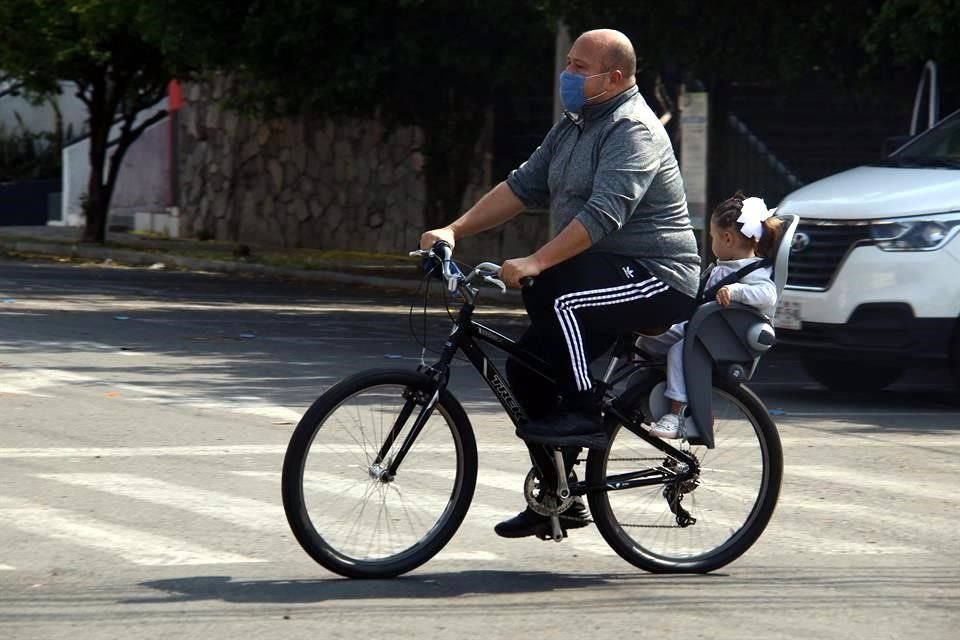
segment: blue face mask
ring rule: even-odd
[[[559,81],[559,93],[561,103],[565,111],[572,112],[579,112],[587,102],[595,99],[606,93],[606,90],[590,98],[586,97],[583,92],[585,81],[590,78],[599,76],[609,72],[598,74],[591,76],[585,76],[569,72],[565,70],[560,74]]]

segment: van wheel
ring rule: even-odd
[[[817,382],[831,390],[845,392],[863,392],[880,390],[890,385],[900,377],[904,370],[900,367],[879,366],[834,360],[823,360],[806,357],[801,359],[801,364],[806,372]]]

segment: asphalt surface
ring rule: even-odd
[[[366,283],[334,283],[302,279],[49,262],[0,261],[0,434],[0,629],[10,638],[230,638],[240,633],[285,637],[355,637],[358,633],[431,638],[514,637],[571,632],[603,637],[679,634],[708,638],[953,638],[958,621],[960,558],[956,543],[960,462],[960,407],[952,380],[942,371],[913,371],[882,394],[831,394],[804,376],[791,352],[773,350],[751,382],[778,424],[785,450],[784,486],[774,519],[758,543],[735,563],[712,575],[675,577],[644,574],[612,553],[592,527],[578,531],[562,544],[496,538],[491,526],[521,508],[519,489],[529,464],[502,411],[464,362],[455,366],[453,388],[471,416],[478,441],[481,471],[473,507],[450,545],[427,565],[398,580],[357,582],[338,578],[315,564],[293,540],[280,507],[278,477],[285,446],[293,426],[313,399],[342,376],[371,367],[412,368],[424,354],[411,335],[410,292],[380,291]],[[511,336],[523,329],[523,316],[508,304],[491,309],[486,321]],[[442,343],[448,322],[438,308],[426,321],[429,347]]]

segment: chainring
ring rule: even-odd
[[[554,491],[548,491],[541,488],[541,480],[535,468],[531,468],[524,481],[524,495],[528,505],[533,511],[541,515],[548,516],[558,515],[566,510],[574,502],[575,496],[571,495],[566,500],[561,500]]]

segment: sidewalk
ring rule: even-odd
[[[169,238],[128,232],[108,233],[105,245],[84,244],[79,242],[83,230],[75,227],[43,226],[0,226],[0,255],[82,261],[173,270],[201,271],[273,277],[340,284],[349,284],[380,289],[414,293],[424,277],[418,260],[407,255],[263,247],[216,241],[203,241],[186,238]],[[502,297],[511,304],[520,302],[518,292],[510,290],[506,295],[486,296],[488,303]]]

